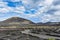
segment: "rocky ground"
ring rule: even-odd
[[[0,30],[0,40],[47,40],[49,39],[45,39],[34,36],[27,34],[25,34],[21,32],[23,30]],[[56,37],[60,37],[60,28],[53,29],[49,29],[45,28],[47,29],[42,28],[40,29],[30,29],[30,33],[42,35],[48,36],[46,35]],[[60,40],[60,39],[56,39],[56,40]],[[28,28],[28,30],[29,30],[29,29]]]
[[[48,37],[52,38],[50,37],[57,39],[55,40],[60,40],[60,28],[50,28],[52,29],[45,28],[47,29],[43,28],[39,28],[41,29],[32,29],[30,32],[34,34],[42,35],[44,39],[44,35],[47,40],[47,36]],[[39,36],[38,35],[38,37],[39,37]]]
[[[0,40],[40,40],[40,38],[34,37],[29,35],[23,34],[22,34],[20,30],[11,30],[13,31],[9,30],[10,31],[6,30],[4,31],[0,31]]]

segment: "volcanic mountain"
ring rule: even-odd
[[[47,22],[45,23],[37,23],[37,25],[39,25],[42,26],[40,25],[45,26],[60,26],[60,22]]]
[[[13,17],[11,18],[7,18],[9,19],[2,21],[7,23],[14,22],[26,22],[27,23],[28,21],[28,24],[33,24],[33,22],[29,20],[23,18],[17,17]]]
[[[13,17],[9,18],[5,20],[0,22],[0,25],[19,25],[30,24],[34,24],[32,21],[24,19],[25,18],[16,17]]]
[[[45,26],[60,26],[60,22],[53,22],[41,23],[34,23],[31,21],[23,18],[17,17],[12,17],[10,18],[9,18],[1,22],[0,21],[0,25],[28,25],[32,24],[32,25]]]

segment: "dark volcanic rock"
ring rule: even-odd
[[[2,21],[5,22],[23,22],[27,21],[31,23],[34,23],[29,20],[23,18],[17,17],[13,17],[11,18],[7,18],[9,19]]]
[[[49,22],[45,23],[35,23],[38,25],[49,26],[60,26],[60,22]]]
[[[1,22],[0,21],[0,26],[15,26],[19,25],[19,26],[23,25],[23,26],[27,24],[30,24],[28,25],[33,24],[34,24],[32,21],[24,19],[25,18],[15,17],[11,17],[13,18],[9,18]]]
[[[39,26],[60,26],[60,22],[53,22],[41,23],[34,23],[31,21],[23,18],[17,17],[11,17],[13,18],[9,18],[1,22],[0,23],[1,27],[3,25],[8,25],[6,26],[11,25],[23,25],[27,24],[30,25],[31,24]]]

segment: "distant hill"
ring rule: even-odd
[[[49,26],[60,26],[60,22],[49,22],[45,23],[37,23],[37,25]]]
[[[25,25],[30,24],[34,24],[32,21],[24,19],[25,18],[16,17],[13,17],[9,18],[5,20],[0,22],[0,26],[8,26],[15,25],[13,26],[18,25]]]
[[[14,22],[24,23],[31,24],[35,24],[31,21],[23,18],[17,17],[11,17],[13,18],[9,18],[1,22],[9,23]]]
[[[36,26],[34,25],[41,26],[60,26],[60,22],[53,22],[41,23],[34,23],[31,21],[23,18],[17,17],[13,17],[9,18],[1,22],[0,21],[0,26],[4,25],[2,26],[8,25],[6,26],[15,25],[20,25],[18,26],[25,25],[32,25]]]

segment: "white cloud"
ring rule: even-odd
[[[60,9],[59,11],[57,11],[53,14],[56,15],[60,15]]]
[[[56,5],[54,6],[53,4],[52,8],[58,10],[60,10],[60,5]]]
[[[5,13],[12,12],[14,9],[10,7],[6,6],[7,7],[0,8],[0,13]]]
[[[16,2],[22,1],[20,0],[11,0],[9,1]]]
[[[45,4],[42,4],[40,3],[40,6],[44,6],[42,8],[39,8],[35,14],[31,14],[30,12],[29,14],[25,14],[26,16],[28,16],[28,17],[36,17],[39,16],[40,14],[44,14],[44,12],[48,11],[48,9],[50,9],[51,3],[53,2],[53,0],[50,0],[48,1],[48,0],[45,1]],[[27,1],[27,0],[23,0],[23,2],[26,5],[29,4],[30,2],[28,2],[29,0]],[[47,2],[47,3],[46,3]],[[48,2],[49,2],[49,3]],[[47,4],[48,3],[48,4]]]
[[[2,7],[6,7],[7,5],[6,6],[7,2],[1,2],[0,0],[0,9]]]
[[[6,5],[8,3],[4,2],[0,2],[0,13],[5,13],[12,12],[19,13],[21,17],[26,18],[32,20],[31,18],[38,18],[36,19],[35,20],[39,20],[41,21],[35,21],[38,22],[44,22],[44,23],[49,21],[53,22],[58,21],[60,21],[60,5],[53,6],[52,4],[53,0],[47,0],[43,3],[39,4],[39,6],[43,6],[44,7],[37,9],[39,10],[35,10],[38,11],[34,14],[30,13],[29,14],[25,14],[24,11],[26,11],[26,7],[25,6],[27,5],[31,5],[29,4],[33,5],[32,4],[29,2],[33,0],[27,0],[29,1],[25,0],[10,0],[14,2],[21,1],[23,1],[24,5],[24,6],[22,6],[13,8]],[[55,11],[54,14],[50,15],[50,13],[46,14],[46,12],[50,9],[57,9],[56,13]],[[33,8],[31,6],[27,8]],[[41,19],[42,20],[40,20],[40,19]],[[33,20],[33,21],[34,21],[34,20]]]
[[[3,13],[9,12],[9,10],[5,8],[0,8],[0,12]]]
[[[24,13],[25,9],[24,6],[22,6],[14,8],[14,12],[18,13],[22,14],[20,13]]]
[[[50,20],[52,16],[53,15],[45,14],[40,17],[42,19],[41,22],[46,22],[50,21]]]
[[[44,4],[46,5],[53,4],[51,3],[55,0],[45,0]]]
[[[51,18],[51,22],[60,22],[60,16],[55,15]]]
[[[0,1],[0,13],[5,13],[10,11],[8,10],[12,9],[7,6],[7,2],[4,2]]]

